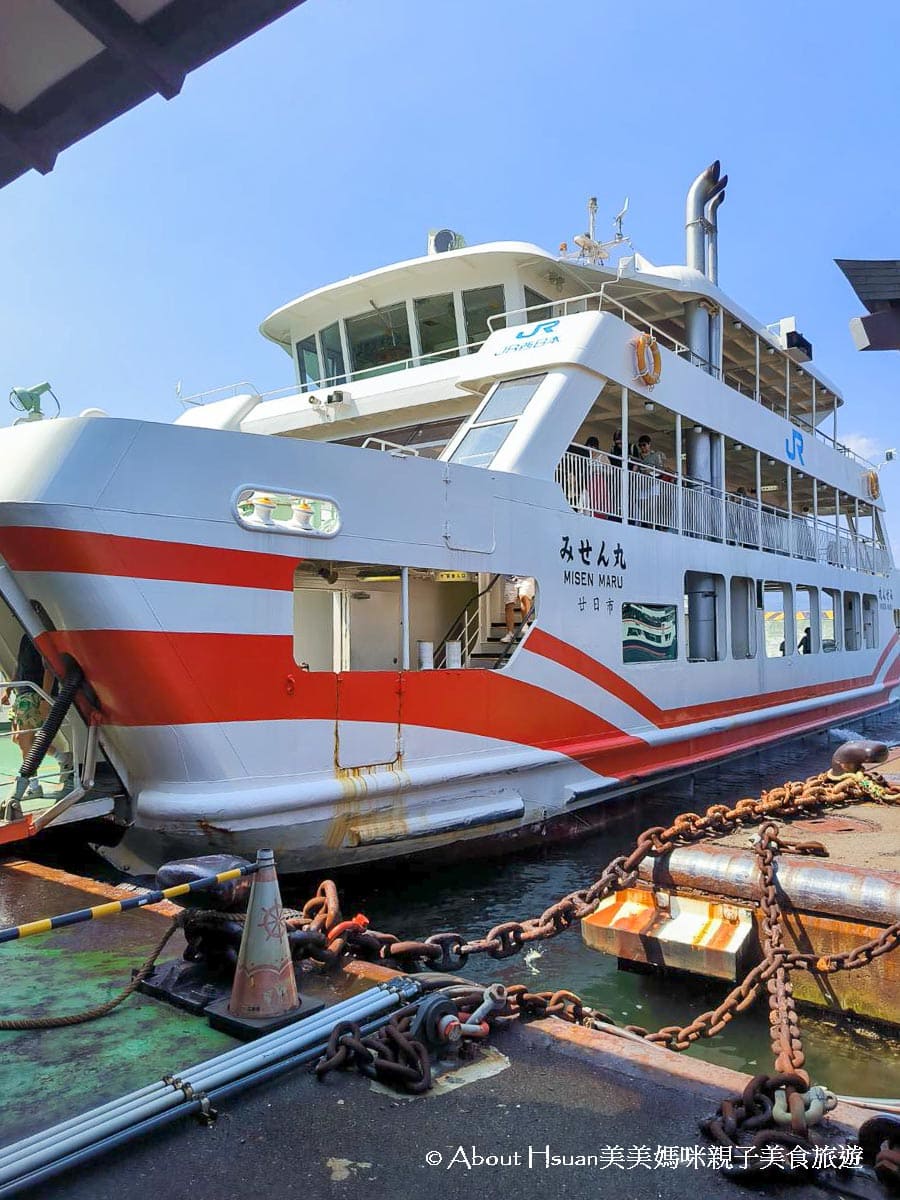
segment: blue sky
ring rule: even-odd
[[[309,0],[290,15],[189,77],[180,98],[148,102],[61,155],[51,176],[28,175],[0,191],[0,257],[3,273],[0,387],[50,380],[68,414],[96,404],[115,414],[169,420],[177,416],[176,381],[189,393],[247,378],[262,390],[291,383],[290,360],[258,335],[257,324],[273,308],[314,286],[424,252],[427,229],[450,224],[470,242],[522,238],[552,248],[584,227],[586,197],[597,195],[601,229],[630,195],[627,227],[638,250],[659,264],[684,260],[684,192],[697,171],[718,156],[732,180],[720,216],[720,281],[739,303],[766,322],[794,313],[814,347],[816,364],[845,392],[841,434],[868,438],[871,454],[900,442],[898,355],[856,353],[847,326],[861,307],[832,260],[836,257],[900,258],[900,164],[895,153],[900,102],[895,81],[900,5],[833,0],[708,4],[650,1],[637,5],[594,0]],[[882,473],[890,510],[900,508],[899,464]],[[891,522],[895,543],[900,539],[899,514]]]

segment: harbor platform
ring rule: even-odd
[[[760,828],[754,824],[642,861],[636,886],[609,898],[581,924],[584,940],[591,948],[617,956],[624,965],[690,972],[737,982],[760,957],[759,860],[752,846]],[[781,839],[798,844],[817,843],[823,853],[812,857],[784,848],[775,857],[778,898],[784,913],[784,942],[789,950],[828,956],[848,953],[900,922],[900,805],[863,802],[829,809],[797,819],[773,818]],[[851,1014],[894,1025],[900,1022],[900,953],[886,953],[860,969],[830,973],[798,970],[791,975],[796,999],[838,1014]],[[881,770],[889,780],[900,783],[900,749],[895,749]]]
[[[189,1117],[26,1193],[50,1200],[117,1200],[137,1193],[161,1200],[189,1195],[194,1200],[260,1195],[272,1200],[327,1196],[490,1197],[594,1197],[605,1188],[633,1198],[747,1197],[747,1187],[707,1165],[710,1146],[699,1132],[699,1122],[713,1113],[722,1098],[740,1092],[749,1076],[608,1033],[591,1031],[550,1018],[497,1030],[473,1061],[443,1075],[430,1093],[410,1099],[354,1072],[334,1072],[320,1083],[306,1066],[228,1100],[212,1126],[202,1127]],[[111,1015],[84,1027],[0,1035],[5,1088],[1,1141],[4,1145],[231,1046],[232,1040],[194,1018],[140,994]],[[108,922],[90,923],[4,945],[1,952],[35,956],[23,965],[16,988],[6,990],[2,1016],[29,1009],[46,1014],[75,1009],[114,993],[163,932],[174,908],[158,904],[117,920],[114,940]],[[3,863],[3,921],[34,915],[35,893],[58,909],[134,894],[134,889],[111,887],[24,862]],[[318,984],[339,998],[391,974],[378,965],[354,964],[337,979]],[[848,1138],[871,1113],[843,1104],[833,1114],[828,1130]],[[809,1200],[834,1194],[835,1178],[828,1184],[769,1185],[766,1192]],[[882,1193],[868,1177],[853,1172],[850,1192],[874,1200]],[[165,957],[181,951],[174,939]]]

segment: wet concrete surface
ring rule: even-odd
[[[587,1200],[605,1192],[621,1197],[692,1200],[697,1196],[736,1197],[752,1193],[705,1165],[658,1166],[659,1147],[708,1147],[697,1125],[743,1077],[713,1067],[710,1081],[690,1076],[699,1065],[683,1059],[689,1073],[676,1078],[599,1035],[606,1048],[558,1040],[547,1032],[561,1023],[551,1020],[498,1033],[492,1043],[509,1061],[508,1067],[450,1093],[436,1091],[415,1099],[400,1099],[354,1072],[334,1073],[320,1084],[306,1067],[228,1101],[213,1128],[201,1128],[188,1118],[70,1176],[40,1186],[42,1200],[115,1200],[139,1194],[166,1200],[187,1196],[202,1200],[255,1195],[280,1200],[304,1196],[494,1198],[563,1196]],[[835,1194],[810,1184],[790,1186],[789,1195],[800,1200]],[[562,1159],[596,1155],[600,1163],[548,1162],[548,1155]],[[653,1166],[630,1165],[646,1146]],[[495,1166],[477,1157],[503,1156]],[[789,1193],[776,1185],[767,1194]]]

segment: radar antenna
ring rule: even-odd
[[[627,196],[620,211],[614,219],[615,233],[614,237],[606,241],[598,241],[595,236],[596,216],[598,206],[596,197],[591,197],[588,202],[588,231],[573,238],[577,251],[569,252],[567,243],[560,243],[560,254],[561,258],[576,259],[595,265],[601,265],[609,259],[611,249],[621,244],[631,245],[631,240],[623,231],[623,221],[628,210],[629,202]]]

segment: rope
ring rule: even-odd
[[[116,996],[104,1003],[79,1013],[62,1016],[24,1018],[0,1018],[0,1031],[46,1029],[66,1027],[85,1023],[107,1015],[128,998],[151,972],[157,960],[172,936],[180,926],[180,917],[175,919],[143,965],[135,974],[127,986]]]

